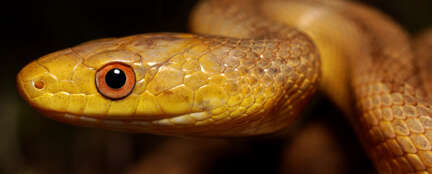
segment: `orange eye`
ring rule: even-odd
[[[101,68],[96,72],[96,85],[98,90],[100,94],[107,98],[115,100],[121,99],[129,95],[132,91],[135,85],[135,74],[133,70],[130,66],[123,63],[117,62],[107,64]]]

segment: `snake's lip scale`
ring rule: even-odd
[[[123,119],[115,118],[93,117],[81,115],[78,115],[70,113],[47,114],[45,115],[50,115],[52,119],[64,122],[81,125],[81,123],[85,123],[91,125],[98,125],[100,124],[109,126],[128,125],[133,125],[143,127],[171,125],[174,124],[179,126],[185,124],[184,120],[187,116],[187,118],[194,118],[195,121],[203,120],[207,118],[208,115],[207,112],[197,112],[193,113],[185,114],[168,117],[160,118],[162,119],[142,120]],[[40,111],[43,113],[45,111]],[[191,119],[186,119],[189,120]]]
[[[152,121],[134,120],[123,120],[105,119],[93,117],[84,116],[80,115],[76,115],[68,113],[61,113],[63,114],[49,115],[45,114],[43,115],[47,115],[48,118],[58,121],[69,124],[82,126],[87,127],[104,127],[110,129],[122,127],[132,126],[144,128],[146,127],[150,127],[153,125]],[[118,129],[121,130],[123,129]]]
[[[144,126],[148,126],[152,124],[152,121],[157,121],[155,120],[148,121],[140,120],[128,120],[110,119],[102,119],[94,117],[82,116],[67,113],[66,112],[62,118],[74,121],[74,120],[86,122],[91,123],[100,123],[109,125],[113,125],[132,124]]]

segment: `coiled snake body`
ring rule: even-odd
[[[126,37],[96,40],[44,56],[25,66],[17,76],[18,87],[22,96],[32,105],[50,118],[78,125],[157,134],[183,136],[246,136],[272,133],[289,126],[318,87],[332,98],[335,103],[343,109],[362,141],[366,150],[380,173],[432,173],[432,133],[431,104],[428,100],[430,86],[427,82],[430,76],[427,70],[430,43],[429,39],[419,40],[415,58],[409,39],[401,28],[385,16],[370,8],[352,2],[317,0],[292,1],[288,0],[208,0],[200,3],[194,11],[191,20],[192,31],[201,35],[170,33],[145,34]]]

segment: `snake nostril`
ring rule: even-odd
[[[34,87],[38,89],[40,89],[44,88],[45,84],[43,80],[37,80],[37,81],[33,83]]]

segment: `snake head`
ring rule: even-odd
[[[106,39],[87,42],[74,47],[49,54],[30,63],[23,68],[18,75],[17,80],[19,90],[24,99],[48,117],[72,124],[94,127],[102,127],[110,129],[173,135],[249,135],[270,132],[286,126],[299,107],[294,106],[312,93],[318,77],[318,63],[314,61],[317,55],[307,52],[296,52],[298,57],[282,57],[282,52],[277,60],[270,56],[276,51],[287,51],[276,47],[286,43],[267,43],[267,41],[254,41],[246,39],[228,40],[224,38],[179,34],[162,33],[164,34],[147,34],[114,39]],[[314,67],[300,76],[293,65],[303,68],[307,65]],[[307,91],[300,96],[296,95],[298,89]],[[305,43],[304,48],[311,49],[313,45]],[[251,42],[257,47],[250,51]],[[293,101],[289,97],[303,97]],[[279,117],[280,113],[288,116]],[[300,48],[297,43],[295,49]]]
[[[133,114],[127,110],[135,110],[134,105],[136,94],[132,95],[133,88],[135,87],[135,76],[141,76],[140,56],[124,48],[120,48],[124,42],[128,42],[128,38],[123,39],[102,39],[81,44],[75,47],[62,50],[44,56],[28,64],[20,71],[17,77],[18,90],[25,100],[42,113],[52,118],[64,121],[69,121],[79,118],[85,119],[90,118],[98,119],[104,117],[126,117]],[[112,67],[113,71],[121,69],[124,77],[122,84],[109,92],[114,94],[123,92],[122,96],[103,95],[97,83],[97,75],[101,76],[109,74],[113,75],[113,72],[109,73],[106,69]],[[106,79],[101,79],[104,83]],[[135,72],[133,67],[137,68]],[[126,92],[124,88],[128,88]]]

